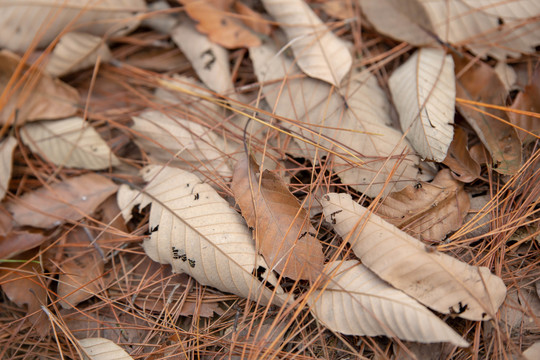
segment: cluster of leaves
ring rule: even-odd
[[[2,127],[0,187],[0,283],[4,296],[3,325],[13,327],[1,356],[86,356],[93,359],[142,357],[339,358],[345,356],[411,358],[430,351],[435,358],[466,358],[466,347],[485,358],[536,357],[540,311],[538,258],[540,175],[540,77],[535,46],[540,46],[540,5],[534,0],[428,0],[290,1],[264,0],[247,4],[236,0],[122,1],[41,1],[34,4],[5,4],[0,15],[0,123]],[[27,339],[50,338],[54,346],[41,346]]]

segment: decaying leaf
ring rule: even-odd
[[[17,199],[11,200],[7,203],[7,209],[12,213],[17,224],[23,226],[30,226],[42,228],[51,228],[59,225],[66,221],[76,221],[92,213],[99,204],[116,192],[118,186],[104,176],[93,173],[70,178],[64,181],[45,186],[24,194]]]
[[[454,129],[454,137],[450,146],[446,157],[443,162],[446,165],[452,170],[452,176],[458,180],[467,183],[472,182],[480,176],[481,166],[472,158],[468,148],[467,139],[468,141],[467,133],[461,128],[458,127]]]
[[[489,152],[494,162],[493,167],[497,172],[510,175],[515,173],[521,165],[521,143],[514,127],[504,122],[509,122],[507,114],[503,111],[495,109],[490,109],[480,106],[474,106],[461,102],[457,99],[457,105],[458,109],[473,128]],[[456,83],[456,93],[458,98],[492,105],[505,106],[506,92],[503,85],[491,67],[481,62],[476,62],[469,67],[471,58],[454,57],[456,74],[460,74]],[[502,121],[491,116],[499,117]]]
[[[272,269],[281,274],[292,279],[308,279],[314,282],[321,274],[324,261],[322,246],[316,236],[316,231],[311,224],[308,212],[301,205],[288,188],[281,178],[267,170],[259,174],[259,167],[251,156],[239,161],[236,166],[231,187],[237,202],[248,225],[254,229],[258,249]]]
[[[78,340],[83,352],[86,356],[88,360],[133,360],[133,358],[124,350],[119,346],[110,340],[103,338],[87,338],[85,339]]]
[[[521,110],[538,114],[540,113],[540,69],[537,69],[534,73],[528,85],[517,96],[512,105],[512,110]],[[529,143],[537,140],[540,136],[540,118],[517,113],[518,112],[509,112],[509,116],[512,123],[532,134],[527,133],[518,129],[518,134],[521,140],[525,143]]]
[[[34,248],[38,246],[46,240],[46,237],[41,233],[22,230],[12,230],[8,234],[0,236],[0,259],[10,259],[17,255],[26,251]]]
[[[59,1],[55,0],[37,0],[32,2],[2,1],[0,15],[0,27],[3,31],[0,35],[0,46],[12,51],[23,52],[37,39],[37,48],[46,46],[60,34],[71,29],[100,36],[105,34],[119,36],[133,30],[139,23],[135,13],[142,12],[147,8],[144,0],[102,0],[98,1],[74,0]]]
[[[253,32],[243,25],[241,21],[226,13],[231,12],[230,6],[232,5],[232,1],[190,0],[179,0],[184,6],[185,12],[194,20],[198,22],[197,29],[202,33],[207,34],[210,40],[226,48],[233,49],[231,48],[258,46],[261,44],[260,39]]]
[[[10,136],[4,140],[0,142],[0,201],[4,198],[8,189],[8,186],[11,179],[12,165],[12,159],[14,150],[17,145],[17,141],[14,137]]]
[[[85,33],[77,32],[71,32],[62,36],[52,52],[46,66],[47,72],[56,77],[71,73],[95,65],[98,59],[102,62],[106,62],[112,59],[112,55],[108,47],[100,37]]]
[[[506,288],[502,280],[490,272],[488,268],[469,265],[445,254],[429,249],[422,243],[353,201],[350,195],[331,193],[322,198],[325,218],[333,224],[337,233],[350,243],[354,252],[368,268],[384,280],[429,307],[439,312],[447,314],[452,313],[469,320],[487,320],[493,317],[505,299]]]
[[[410,341],[415,341],[424,343],[441,342],[449,342],[460,347],[467,347],[468,343],[446,324],[422,305],[412,298],[401,291],[396,289],[378,277],[367,268],[356,261],[330,262],[325,268],[325,272],[331,279],[324,290],[315,290],[308,299],[312,314],[329,329],[349,335],[368,336],[384,335]]]
[[[269,13],[277,20],[289,39],[299,67],[308,75],[339,87],[342,80],[349,71],[352,64],[352,57],[345,43],[335,35],[328,28],[303,0],[261,0]]]
[[[420,182],[414,186],[409,186],[401,191],[392,193],[387,196],[377,209],[377,214],[390,223],[405,231],[414,237],[431,241],[440,241],[449,233],[458,229],[461,225],[470,208],[469,195],[463,190],[463,184],[453,178],[449,170],[445,169],[440,171],[431,183]]]
[[[30,70],[28,66],[22,63],[20,57],[6,50],[0,50],[0,124],[16,122],[18,126],[23,124],[27,121],[33,121],[41,119],[53,119],[71,116],[76,113],[79,100],[79,96],[76,90],[70,86],[41,72],[37,69]],[[16,82],[11,82],[18,66],[22,66],[22,71]],[[2,10],[0,16],[5,15]]]
[[[422,48],[416,52],[402,65],[393,73],[389,80],[389,85],[399,116],[402,129],[406,132],[407,138],[418,153],[424,158],[440,162],[445,158],[453,136],[453,128],[455,108],[455,98],[456,94],[455,85],[454,65],[451,55],[446,55],[443,49]]]
[[[131,208],[137,204],[141,209],[152,202],[149,224],[151,235],[143,244],[146,253],[155,261],[165,264],[171,264],[175,273],[188,273],[200,283],[209,286],[266,304],[271,302],[281,303],[280,297],[283,291],[277,284],[277,280],[262,257],[257,254],[249,229],[239,214],[209,185],[201,182],[197,176],[179,169],[153,165],[144,168],[141,172],[147,184],[143,192],[130,189],[124,184],[118,192],[118,202],[125,219],[130,219]],[[270,289],[277,288],[275,295]]]
[[[316,79],[294,76],[301,73],[291,60],[282,55],[278,55],[274,46],[266,45],[250,49],[250,55],[254,64],[255,72],[260,82],[274,82],[262,87],[265,98],[275,113],[292,121],[283,121],[282,125],[300,136],[294,138],[303,151],[295,156],[308,158],[314,163],[318,163],[323,156],[329,156],[328,148],[332,153],[333,171],[341,178],[342,182],[372,197],[377,196],[382,190],[386,193],[401,189],[416,182],[419,176],[418,165],[419,159],[413,152],[401,132],[390,126],[389,103],[384,93],[377,83],[376,78],[368,72],[354,72],[342,85],[340,93],[336,92],[331,85]]]
[[[67,119],[52,121],[43,121],[25,125],[21,130],[21,138],[24,144],[30,147],[33,152],[39,154],[47,160],[58,166],[80,168],[92,170],[96,170],[105,169],[112,166],[117,166],[121,163],[111,150],[107,144],[90,124],[79,117],[73,117]]]

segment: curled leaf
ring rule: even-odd
[[[454,130],[454,138],[451,143],[446,157],[443,162],[446,165],[452,170],[452,176],[458,180],[467,183],[473,181],[479,177],[481,169],[480,164],[473,159],[468,148],[467,139],[467,133],[459,127]]]

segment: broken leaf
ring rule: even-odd
[[[281,0],[261,0],[267,10],[280,24],[291,44],[298,65],[308,76],[319,79],[339,87],[342,80],[349,71],[352,64],[352,57],[345,43],[335,35],[331,31],[319,18],[303,0],[289,0],[285,2]]]
[[[312,314],[329,329],[349,335],[368,336],[384,335],[410,341],[415,341],[424,343],[441,342],[449,342],[460,347],[467,347],[468,343],[463,339],[451,328],[421,304],[401,291],[396,289],[378,277],[367,268],[356,261],[352,260],[343,262],[333,262],[326,265],[325,272],[331,279],[327,287],[323,290],[315,290],[308,299]]]
[[[259,174],[259,167],[251,156],[239,161],[236,166],[231,187],[237,202],[248,225],[254,229],[258,249],[272,269],[281,274],[292,279],[307,279],[314,281],[320,276],[324,261],[322,246],[316,236],[316,231],[311,224],[308,213],[291,193],[283,180],[273,173],[267,170]]]
[[[512,110],[521,110],[538,114],[540,113],[540,69],[536,69],[528,85],[517,96],[512,105]],[[510,121],[515,125],[534,134],[530,134],[517,129],[520,139],[525,143],[529,143],[537,140],[540,136],[540,118],[518,113],[520,112],[509,112]]]
[[[456,94],[455,85],[454,64],[451,56],[445,54],[445,50],[439,49],[422,48],[416,52],[402,65],[393,73],[389,80],[389,85],[399,116],[401,127],[414,148],[423,158],[440,162],[445,158],[453,136],[453,128],[455,108],[455,98]]]
[[[429,307],[439,312],[447,314],[452,313],[469,320],[487,320],[493,317],[505,299],[506,288],[502,280],[490,272],[488,268],[469,265],[445,254],[429,249],[422,243],[353,201],[350,195],[331,193],[322,198],[325,218],[333,224],[336,231],[342,238],[350,243],[354,252],[370,270],[389,283]]]
[[[11,179],[12,165],[12,159],[14,150],[17,145],[17,141],[14,137],[10,136],[0,142],[0,201],[4,198],[7,192],[9,183]]]
[[[240,215],[209,185],[201,182],[197,176],[179,169],[154,165],[144,167],[141,172],[143,177],[148,183],[143,192],[130,189],[124,184],[118,193],[118,202],[125,219],[129,220],[132,207],[136,205],[142,208],[152,203],[149,224],[151,235],[143,244],[145,251],[153,260],[163,264],[171,264],[175,273],[188,273],[200,283],[209,286],[266,304],[272,302],[280,303],[279,296],[284,292],[277,284],[277,280],[262,257],[257,254],[250,232]],[[271,291],[274,287],[278,288],[276,295]]]
[[[111,150],[107,144],[90,124],[79,117],[73,117],[67,119],[52,121],[44,121],[28,124],[21,128],[21,138],[24,144],[30,147],[33,152],[39,154],[47,160],[58,166],[80,168],[92,170],[96,170],[105,169],[112,166],[117,166],[121,163]]]
[[[86,339],[77,340],[82,349],[82,350],[89,360],[133,360],[133,358],[124,350],[119,346],[110,340],[103,338],[86,338]]]
[[[104,176],[93,173],[89,173],[39,188],[34,191],[26,193],[17,199],[10,200],[7,204],[7,208],[13,215],[16,222],[21,226],[30,226],[42,228],[51,228],[59,225],[66,221],[76,221],[92,213],[98,205],[118,190],[116,185]]]
[[[401,191],[392,193],[387,196],[377,209],[377,214],[390,223],[405,231],[414,237],[436,242],[444,239],[447,234],[460,228],[470,208],[469,195],[463,190],[463,184],[454,179],[448,169],[440,171],[431,183],[420,182],[414,186],[409,186]]]
[[[446,165],[452,170],[452,176],[458,180],[467,183],[472,182],[480,176],[481,166],[472,158],[468,148],[468,141],[467,133],[462,128],[458,127],[454,129],[454,138],[451,143],[446,157],[443,162]]]

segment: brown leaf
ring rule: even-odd
[[[4,236],[8,235],[11,231],[13,226],[13,219],[11,215],[8,210],[7,210],[3,204],[0,204],[0,236]]]
[[[270,24],[262,17],[263,16],[246,5],[239,1],[235,1],[234,6],[237,13],[243,16],[241,20],[248,27],[254,31],[266,35],[270,35],[271,29]]]
[[[477,143],[470,148],[469,152],[471,156],[472,159],[480,165],[484,165],[491,164],[492,160],[490,155],[485,147],[482,143]]]
[[[437,241],[442,240],[449,232],[459,229],[470,207],[469,197],[465,192],[462,184],[454,179],[448,169],[440,171],[431,183],[420,182],[415,186],[410,186],[398,192],[391,193],[382,203],[377,210],[377,214],[386,220],[415,237]]]
[[[21,61],[20,57],[4,49],[0,54],[0,95],[0,124],[11,123],[17,120],[17,125],[21,125],[28,121],[33,121],[41,119],[53,119],[71,116],[76,113],[80,99],[78,93],[74,88],[35,69],[29,71],[29,66],[23,64],[16,82],[10,83]],[[28,76],[27,81],[21,82],[22,76]]]
[[[454,136],[446,157],[443,162],[446,165],[452,170],[452,175],[456,179],[466,183],[473,181],[479,177],[481,168],[479,164],[472,158],[467,145],[467,134],[462,128],[454,128]]]
[[[51,228],[60,224],[65,221],[76,221],[86,216],[94,211],[96,207],[111,195],[116,192],[118,186],[105,177],[94,173],[84,175],[70,178],[62,182],[42,187],[34,191],[25,194],[18,199],[11,200],[7,204],[7,208],[14,216],[17,223],[22,226],[30,226],[42,228]]]
[[[507,93],[502,83],[492,68],[483,62],[477,62],[470,66],[471,57],[461,57],[454,56],[456,74],[462,75],[456,79],[456,92],[458,109],[473,128],[493,158],[493,167],[497,172],[510,175],[515,173],[521,165],[521,143],[514,127],[503,122],[509,120],[505,111],[474,106],[465,103],[459,99],[484,103],[493,105],[504,106]],[[501,121],[487,114],[499,117]]]
[[[534,73],[529,84],[525,88],[523,91],[518,94],[512,106],[512,109],[530,112],[540,113],[540,71],[538,68]],[[509,112],[509,116],[512,123],[525,130],[537,135],[537,137],[534,136],[518,129],[518,133],[520,138],[525,144],[536,140],[540,134],[540,119],[537,117],[529,116],[513,112]]]
[[[241,47],[249,47],[258,46],[262,43],[259,38],[249,30],[237,19],[228,15],[227,12],[230,12],[231,1],[205,0],[177,0],[184,5],[187,13],[193,20],[198,21],[197,29],[202,33],[207,34],[211,41],[230,49]]]
[[[354,7],[351,1],[347,0],[325,0],[321,5],[321,7],[328,15],[336,18],[342,20],[353,18],[355,15]]]
[[[321,244],[315,236],[316,232],[310,222],[308,214],[300,205],[297,199],[291,194],[286,185],[277,175],[265,170],[260,177],[256,174],[258,167],[254,159],[251,157],[242,159],[237,163],[234,173],[231,188],[243,214],[249,226],[255,229],[258,250],[273,269],[284,276],[294,279],[306,279],[315,280],[321,273],[323,267],[324,257]]]
[[[5,236],[0,236],[0,259],[9,259],[23,252],[31,249],[40,245],[46,238],[42,233],[38,233],[21,230],[19,231],[13,231]]]

